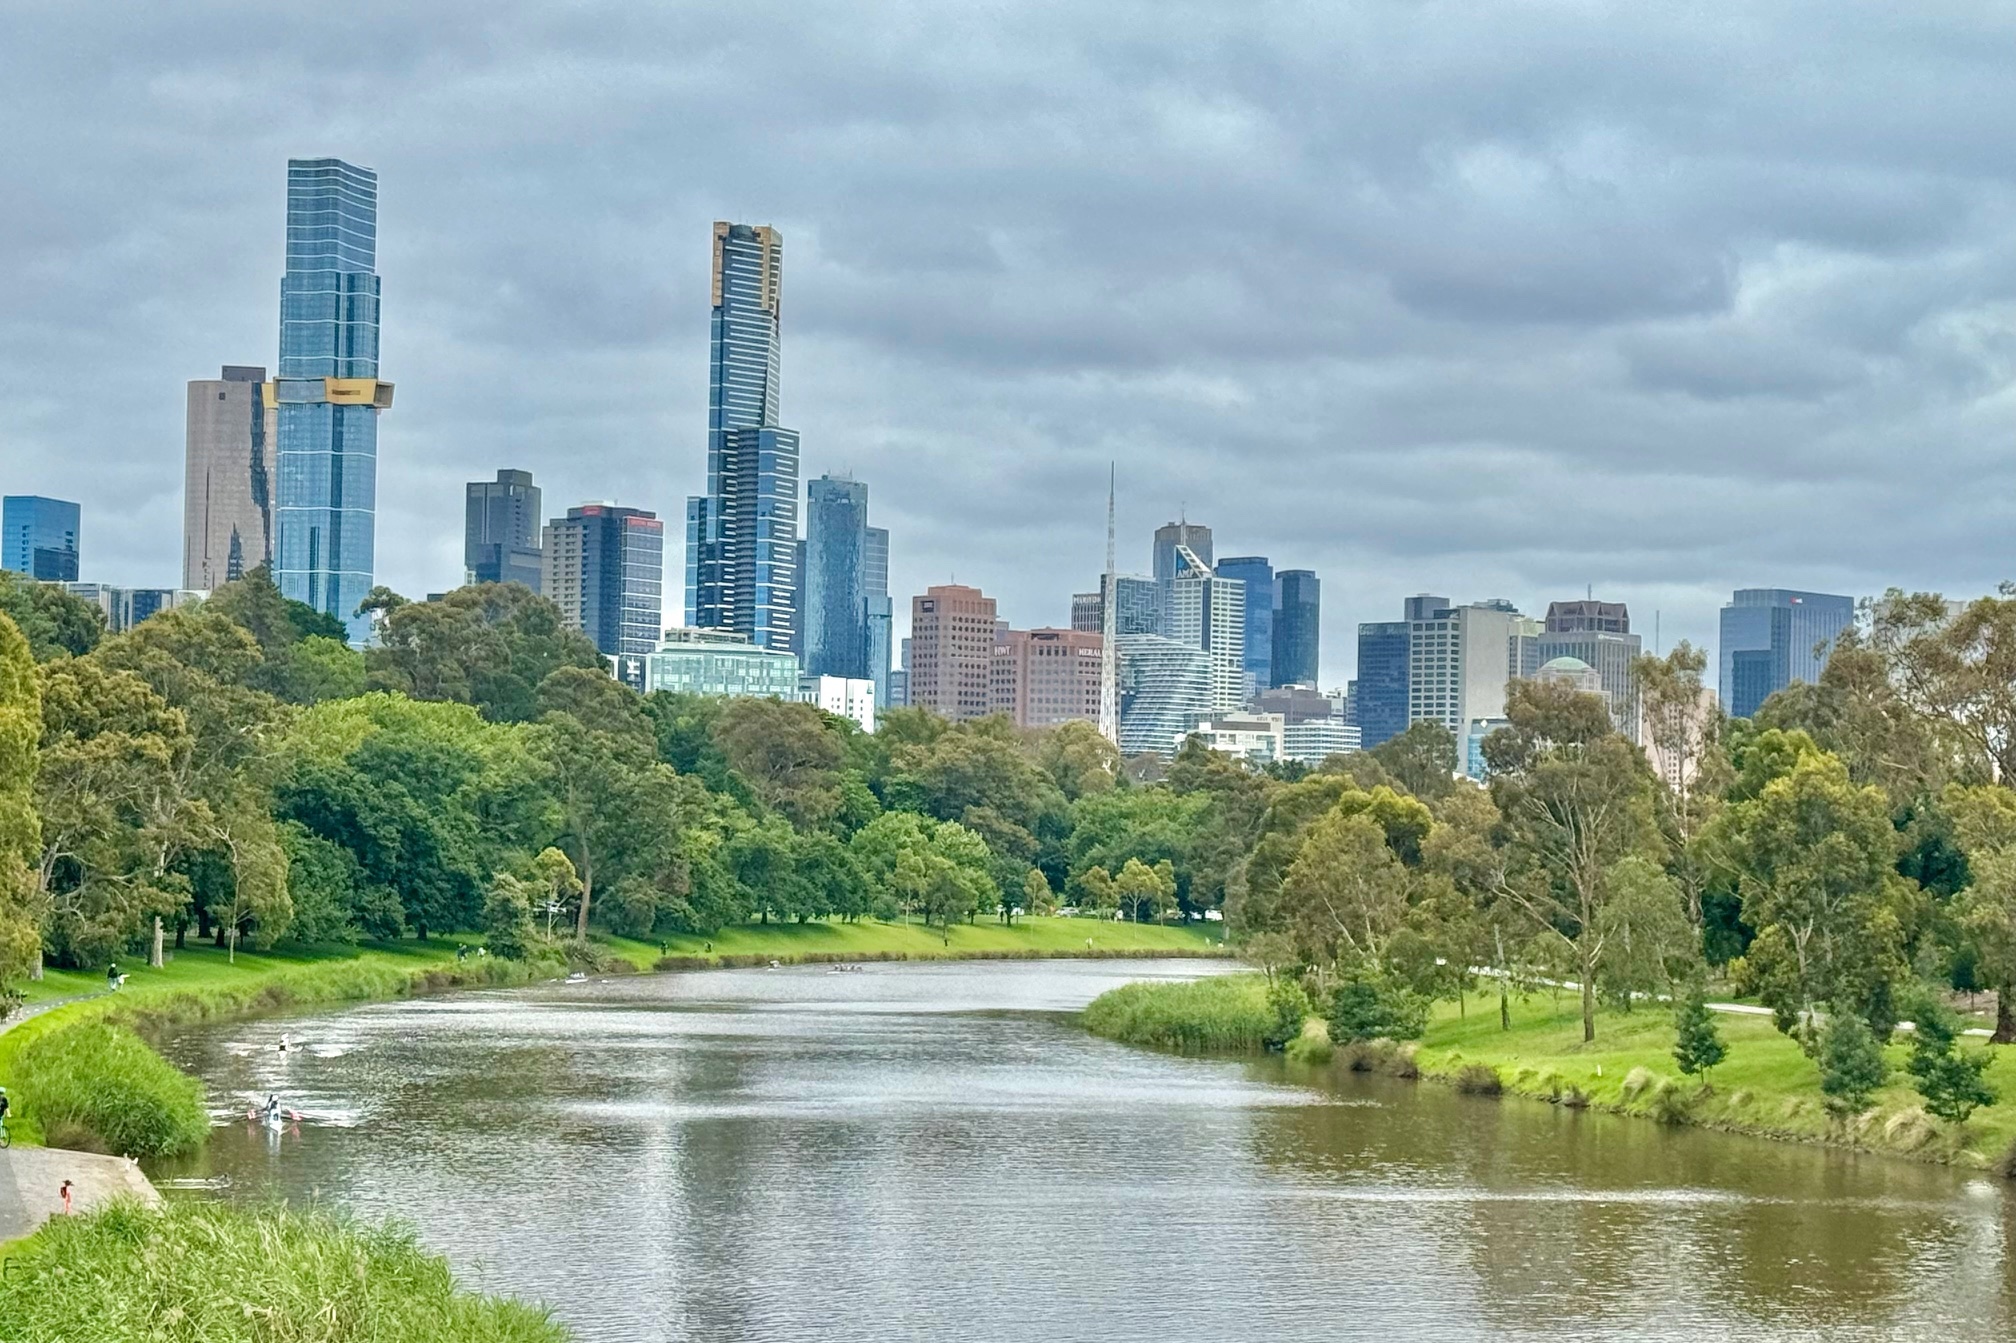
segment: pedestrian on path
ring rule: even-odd
[[[62,1183],[60,1190],[61,1201],[63,1206],[62,1210],[65,1215],[71,1214],[73,1210],[72,1205],[72,1181],[66,1179]]]

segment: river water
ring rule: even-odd
[[[165,1042],[169,1056],[209,1081],[221,1124],[203,1156],[151,1172],[180,1197],[316,1199],[367,1215],[404,1217],[474,1285],[546,1301],[587,1340],[952,1340],[958,1343],[1339,1339],[1986,1339],[2016,1336],[2016,1200],[1997,1183],[1935,1167],[1692,1131],[1364,1076],[1312,1081],[1279,1062],[1173,1058],[1088,1038],[1064,1014],[1126,979],[1196,976],[1196,961],[877,964],[850,974],[814,967],[665,975],[388,1003],[289,1019],[195,1027]],[[270,1089],[306,1118],[274,1135],[241,1118]]]

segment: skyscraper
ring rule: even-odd
[[[1169,585],[1169,605],[1165,613],[1166,637],[1207,652],[1212,672],[1210,714],[1235,713],[1244,704],[1244,674],[1245,584],[1216,574],[1203,559],[1187,546],[1178,546],[1179,569]]]
[[[1154,754],[1165,756],[1173,754],[1183,736],[1212,715],[1217,671],[1210,654],[1202,648],[1157,634],[1117,635],[1118,705],[1118,747],[1123,755]]]
[[[1149,577],[1115,574],[1113,584],[1116,597],[1116,634],[1158,634],[1162,631],[1164,598],[1162,586]],[[1103,602],[1100,592],[1073,594],[1072,603],[1072,629],[1101,634],[1104,628]]]
[[[801,588],[803,616],[804,667],[807,674],[870,680],[867,616],[868,576],[868,495],[865,483],[824,475],[807,483],[804,569]]]
[[[888,588],[889,562],[889,533],[885,528],[869,527],[866,531],[863,574],[865,615],[868,649],[868,678],[875,683],[876,704],[886,707],[890,704],[893,637],[893,607]]]
[[[79,571],[81,510],[77,503],[39,496],[8,496],[0,501],[0,567],[43,581],[75,582]]]
[[[466,487],[465,520],[465,577],[469,583],[519,583],[538,593],[542,588],[543,555],[541,538],[542,494],[529,472],[500,468],[494,481],[469,482]]]
[[[795,431],[779,427],[782,238],[770,227],[716,222],[713,237],[707,492],[689,499],[687,508],[686,619],[688,626],[733,630],[762,647],[785,649],[792,647],[797,583],[799,444]]]
[[[1320,584],[1316,574],[1307,570],[1285,570],[1275,576],[1274,593],[1275,610],[1272,627],[1272,685],[1306,684],[1314,686],[1318,682],[1320,654]]]
[[[1189,548],[1205,568],[1213,566],[1212,533],[1210,527],[1181,520],[1166,524],[1155,531],[1153,541],[1153,578],[1165,585],[1174,579],[1182,566],[1177,551],[1179,546]]]
[[[211,591],[272,560],[275,412],[267,408],[262,391],[268,370],[254,366],[223,366],[220,378],[189,381],[187,389],[183,589]]]
[[[1427,609],[1409,604],[1410,614],[1421,612],[1409,621],[1408,722],[1435,721],[1446,726],[1461,748],[1472,723],[1503,717],[1507,682],[1538,667],[1528,667],[1540,625],[1504,603],[1491,602]]]
[[[1245,584],[1245,617],[1243,663],[1247,701],[1276,684],[1272,672],[1276,595],[1275,577],[1270,559],[1260,556],[1227,558],[1215,566],[1221,576]]]
[[[1534,654],[1542,666],[1561,658],[1572,658],[1591,667],[1607,700],[1616,729],[1635,742],[1639,737],[1638,687],[1630,666],[1643,650],[1641,637],[1630,632],[1628,610],[1624,604],[1584,600],[1550,603]]]
[[[1397,621],[1360,623],[1357,636],[1357,674],[1351,701],[1363,748],[1369,750],[1402,733],[1408,725],[1409,697],[1409,621]]]
[[[542,589],[572,626],[583,631],[604,655],[652,653],[661,643],[663,523],[652,512],[596,502],[569,509],[565,517],[553,519],[544,529]]]
[[[1837,636],[1855,620],[1852,597],[1779,589],[1736,589],[1730,604],[1722,608],[1720,622],[1720,694],[1730,717],[1750,718],[1769,696],[1795,682],[1818,683]]]
[[[976,588],[955,584],[933,586],[912,601],[912,633],[908,642],[908,704],[929,709],[954,722],[983,717],[990,712],[991,664],[997,629],[995,601]]]
[[[376,416],[392,404],[392,384],[379,381],[379,278],[375,272],[377,181],[375,172],[334,159],[288,160],[286,271],[281,288],[280,362],[276,380],[264,385],[268,405],[277,408],[277,492],[274,580],[284,594],[344,621],[354,643],[368,635],[370,621],[354,612],[374,581]]]
[[[1033,630],[1007,630],[995,638],[990,673],[990,711],[1008,715],[1019,728],[1042,728],[1075,719],[1098,722],[1103,639],[1097,633],[1046,628]]]

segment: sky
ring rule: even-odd
[[[782,421],[802,434],[804,475],[846,471],[869,483],[871,522],[890,528],[896,609],[931,582],[977,584],[1015,625],[1062,624],[1103,563],[1107,468],[1117,471],[1120,568],[1146,570],[1152,528],[1181,514],[1214,527],[1218,555],[1256,554],[1321,575],[1325,688],[1352,675],[1357,621],[1395,618],[1406,594],[1509,598],[1531,613],[1586,592],[1629,603],[1636,630],[1714,647],[1717,609],[1737,586],[1978,594],[2015,575],[2016,8],[2007,4],[1364,2],[677,3],[104,3],[1,0],[0,490],[80,500],[85,579],[151,587],[178,583],[186,380],[276,359],[286,158],[337,155],[379,172],[384,375],[399,389],[379,428],[378,578],[414,596],[460,582],[463,484],[509,466],[534,472],[550,515],[589,498],[655,509],[672,537],[703,478],[711,222],[771,223],[784,234]],[[668,540],[667,623],[679,617],[680,550]]]

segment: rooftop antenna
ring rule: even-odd
[[[1102,631],[1099,724],[1100,733],[1118,748],[1117,667],[1117,607],[1115,573],[1115,497],[1117,478],[1117,463],[1109,461],[1109,489],[1107,518],[1105,563],[1100,586]]]

